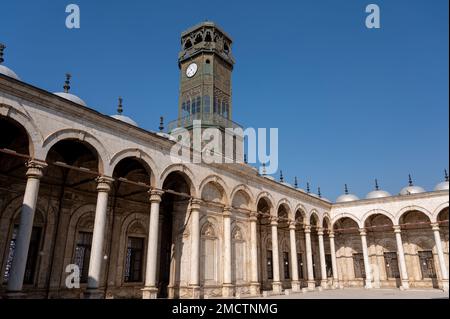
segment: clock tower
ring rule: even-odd
[[[178,64],[180,71],[180,81],[178,115],[178,119],[169,124],[169,131],[177,127],[183,127],[191,131],[194,120],[201,120],[201,128],[216,127],[224,133],[226,128],[240,128],[240,126],[232,121],[232,95],[231,76],[235,61],[231,51],[232,41],[231,37],[213,22],[206,21],[188,29],[181,34],[181,48],[178,58]],[[242,161],[242,139],[238,137],[233,146],[233,156],[235,160]],[[226,153],[223,147],[221,153]]]

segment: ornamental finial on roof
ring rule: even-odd
[[[4,61],[3,57],[4,51],[4,50],[6,47],[4,44],[0,43],[0,63],[1,65]]]
[[[66,78],[64,86],[63,86],[65,94],[66,93],[68,93],[70,89],[70,83],[71,75],[70,73],[66,73]]]
[[[119,97],[118,99],[118,103],[117,112],[118,114],[122,114],[123,112],[123,101],[122,97]]]

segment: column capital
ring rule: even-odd
[[[115,181],[111,178],[106,176],[100,176],[95,179],[95,180],[97,184],[97,191],[100,192],[109,192],[111,187],[112,182]]]
[[[270,224],[273,226],[277,226],[278,224],[278,217],[276,216],[270,216]]]
[[[297,223],[295,221],[291,220],[288,222],[289,228],[291,230],[295,230],[296,228]]]
[[[367,234],[366,229],[364,228],[359,228],[359,232],[360,236],[366,236]]]
[[[309,225],[305,225],[304,228],[304,232],[307,233],[311,233],[311,226]]]
[[[324,229],[322,227],[318,227],[317,230],[318,237],[319,236],[323,236],[324,234]]]
[[[394,233],[401,233],[401,226],[397,225],[394,225],[393,227]]]
[[[438,231],[440,230],[439,223],[435,222],[437,223],[432,223],[430,224],[432,228],[433,231]]]
[[[231,217],[232,213],[231,215],[231,211],[232,207],[228,206],[225,206],[223,209],[223,216],[226,217]]]
[[[334,238],[335,236],[335,235],[334,231],[330,231],[332,230],[328,231],[328,234],[329,238]]]
[[[43,169],[48,166],[47,165],[46,163],[41,161],[35,160],[30,160],[25,163],[27,170],[26,175],[29,179],[30,178],[40,179],[43,175]]]
[[[163,196],[164,192],[160,190],[155,190],[153,189],[148,192],[150,194],[150,198],[149,199],[151,203],[155,202],[160,203],[162,199],[162,194]]]
[[[249,219],[251,222],[255,222],[257,221],[257,217],[258,215],[256,211],[251,211],[249,215],[250,216]]]
[[[199,210],[202,203],[203,202],[199,199],[192,198],[190,202],[190,206],[191,210]]]

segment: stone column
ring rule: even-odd
[[[224,241],[224,263],[223,267],[224,271],[223,276],[224,280],[223,284],[222,293],[223,297],[233,297],[232,272],[232,253],[231,230],[231,207],[225,207],[223,211],[223,219]]]
[[[200,215],[200,207],[201,201],[197,199],[192,199],[190,207],[191,213],[191,260],[190,287],[192,290],[192,298],[196,299],[200,299],[200,227],[199,223]]]
[[[319,248],[319,252],[321,271],[321,287],[326,289],[327,285],[327,278],[326,267],[325,254],[323,237],[324,233],[323,228],[318,228],[318,234]]]
[[[409,280],[407,270],[404,253],[403,245],[401,235],[401,227],[397,225],[393,226],[396,239],[397,247],[397,251],[399,262],[401,276],[402,286],[401,284],[401,289],[409,289]]]
[[[101,176],[96,179],[97,185],[97,199],[93,233],[91,250],[88,274],[87,290],[85,294],[85,298],[100,298],[104,296],[98,289],[100,284],[102,265],[104,258],[103,254],[104,250],[104,246],[105,232],[107,216],[108,196],[111,186],[113,180],[110,178],[105,176]]]
[[[25,271],[29,247],[32,231],[37,200],[39,190],[40,180],[43,175],[43,170],[47,165],[43,162],[35,160],[31,160],[26,163],[28,169],[26,173],[27,181],[20,216],[20,222],[16,239],[16,244],[10,274],[8,280],[7,291],[13,295],[21,292],[22,290]]]
[[[274,294],[275,293],[281,293],[282,291],[282,286],[280,280],[279,260],[278,237],[278,218],[273,216],[271,218],[271,223],[272,245],[272,252],[273,274],[273,280],[272,285]]]
[[[335,243],[334,239],[335,235],[333,231],[330,231],[329,233],[330,247],[331,259],[332,263],[333,281],[333,288],[338,288],[339,286],[339,282],[337,268],[337,264],[335,248]]]
[[[364,262],[366,277],[365,284],[365,288],[367,289],[371,289],[372,287],[372,271],[369,259],[367,243],[366,235],[366,231],[364,228],[360,228],[362,229],[359,229],[360,233],[362,246]]]
[[[297,251],[296,242],[296,236],[295,234],[296,224],[293,220],[289,224],[290,240],[290,244],[291,266],[292,280],[291,284],[292,288],[292,291],[296,292],[300,291],[300,285],[298,271]]]
[[[147,248],[147,254],[145,280],[145,287],[142,289],[143,293],[142,295],[143,299],[156,299],[157,297],[158,290],[156,286],[156,278],[158,243],[159,235],[158,237],[159,221],[159,211],[161,199],[163,192],[158,190],[150,190],[150,207],[149,230]]]
[[[307,279],[308,289],[310,290],[314,290],[315,288],[315,284],[313,266],[312,254],[311,241],[311,226],[307,225],[304,227],[305,239],[306,252],[307,268],[307,273],[308,277]]]
[[[442,244],[440,236],[439,225],[438,223],[433,223],[431,224],[434,235],[436,250],[438,255],[440,271],[441,275],[442,289],[446,292],[450,291],[449,290],[449,282],[448,271],[446,266],[445,259],[442,247]]]
[[[250,291],[252,295],[258,295],[260,286],[258,278],[258,266],[257,243],[257,212],[251,212],[250,217],[250,239],[251,261],[250,259],[251,267],[251,282]]]

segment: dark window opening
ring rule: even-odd
[[[327,278],[329,278],[333,277],[332,267],[332,263],[331,254],[326,254],[325,256],[326,270]]]
[[[398,257],[396,252],[385,252],[384,254],[385,266],[387,277],[388,278],[400,278],[400,275],[398,263]]]
[[[353,253],[354,270],[355,274],[355,278],[361,278],[365,279],[366,277],[364,262],[363,254],[361,253],[355,253],[354,255]]]
[[[303,257],[302,253],[298,253],[297,256],[298,267],[299,277],[300,279],[304,279],[304,270]]]
[[[289,253],[287,252],[283,252],[283,260],[284,274],[284,278],[286,279],[290,279],[290,270],[289,257]]]
[[[188,39],[185,44],[184,48],[187,49],[191,48],[192,47],[192,43],[190,39]]]
[[[92,241],[92,232],[79,232],[78,237],[77,245],[75,251],[75,259],[74,263],[79,267],[80,273],[80,283],[87,283],[88,277],[89,266],[91,249]]]
[[[229,53],[229,47],[227,43],[224,43],[224,51],[225,53]]]
[[[420,263],[422,275],[422,279],[432,278],[436,278],[436,272],[434,266],[434,261],[433,254],[431,250],[427,250],[429,251],[420,251],[418,252]]]
[[[143,256],[144,240],[143,238],[129,237],[128,242],[126,255],[125,276],[125,282],[138,282],[142,281],[142,272]]]
[[[194,44],[197,44],[203,41],[202,35],[201,34],[197,34],[197,36],[196,36]]]
[[[273,261],[272,252],[273,251],[269,250],[267,252],[267,278],[270,279],[268,280],[273,279]]]
[[[212,42],[212,40],[211,33],[209,32],[207,32],[205,38],[205,42]]]

